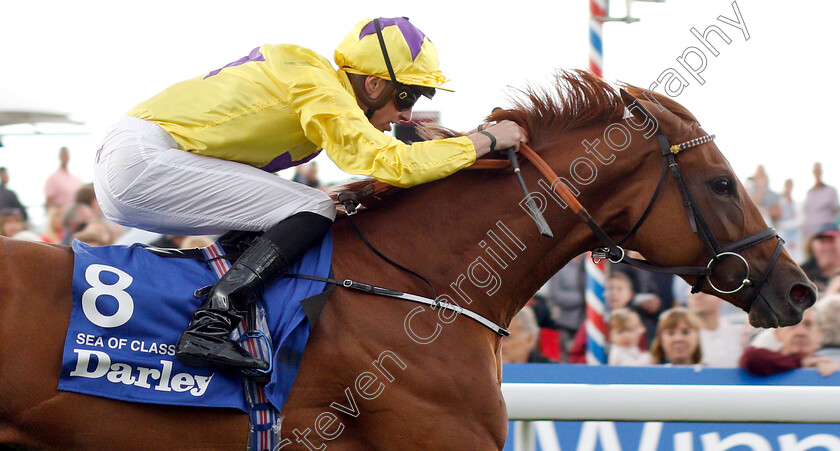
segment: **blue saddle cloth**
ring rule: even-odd
[[[58,389],[133,402],[210,407],[229,407],[248,411],[241,379],[237,373],[183,365],[174,358],[175,344],[203,299],[194,298],[195,289],[216,283],[218,278],[208,263],[190,259],[161,257],[145,249],[144,245],[93,247],[75,240],[72,245],[75,255],[73,283],[73,305],[64,350]],[[281,278],[265,289],[264,304],[265,318],[273,344],[273,371],[265,392],[268,402],[278,410],[282,408],[296,376],[310,330],[300,301],[323,291],[326,283],[294,278]],[[332,237],[330,233],[320,244],[314,246],[290,272],[325,277],[329,274],[332,250]]]

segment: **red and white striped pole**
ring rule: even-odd
[[[590,252],[585,262],[586,274],[586,318],[584,322],[587,337],[586,358],[588,364],[607,364],[607,327],[605,314],[607,310],[604,294],[608,270],[607,261],[603,260],[597,264],[592,261]],[[589,31],[590,53],[589,63],[590,71],[599,77],[603,77],[603,24],[608,21],[630,23],[640,21],[630,16],[630,4],[635,0],[627,0],[626,17],[608,17],[608,0],[590,0],[590,12]],[[643,0],[645,1],[660,2],[665,0]]]
[[[607,0],[590,0],[590,15],[589,32],[590,52],[589,63],[590,71],[599,77],[603,77],[603,49],[602,34],[604,19],[607,18]]]
[[[586,335],[586,363],[590,365],[602,365],[607,364],[607,333],[606,316],[607,308],[604,293],[606,288],[607,268],[607,261],[603,260],[598,263],[593,262],[589,252],[585,261],[586,287],[585,296],[586,316],[584,324]]]

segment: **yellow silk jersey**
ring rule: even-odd
[[[272,172],[299,164],[312,158],[323,148],[342,171],[370,176],[395,186],[407,187],[442,178],[474,163],[476,155],[472,140],[462,137],[406,144],[376,129],[369,121],[357,103],[346,74],[333,68],[327,59],[310,50],[295,45],[264,45],[253,50],[249,55],[207,74],[175,84],[129,111],[128,115],[156,123],[168,132],[184,151],[243,163]]]

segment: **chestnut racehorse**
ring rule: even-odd
[[[282,436],[290,441],[284,449],[437,449],[482,450],[503,448],[508,424],[502,391],[501,335],[461,314],[336,287],[312,332],[297,379],[283,411]],[[514,108],[496,113],[493,119],[514,119],[529,132],[530,145],[563,180],[607,236],[616,241],[628,234],[621,247],[642,253],[650,265],[703,268],[710,262],[709,232],[720,248],[766,231],[767,225],[713,141],[698,143],[675,156],[683,182],[704,221],[691,217],[671,168],[664,172],[662,146],[652,131],[660,132],[671,146],[708,135],[688,111],[666,97],[628,87],[625,95],[596,77],[584,72],[563,73],[549,91],[528,91]],[[555,180],[544,180],[533,164],[522,162],[522,173],[555,236],[550,239],[540,235],[532,219],[520,205],[523,195],[510,170],[465,170],[439,181],[392,193],[352,218],[356,225],[383,254],[429,278],[446,302],[455,303],[504,327],[551,276],[578,254],[605,246],[588,225],[580,222],[567,203],[547,190]],[[56,390],[63,343],[71,306],[72,251],[67,248],[2,239],[0,253],[0,443],[58,449],[245,449],[249,417],[237,411],[133,404]],[[777,237],[756,239],[712,265],[715,281],[684,273],[683,278],[716,295],[709,283],[739,285],[748,264],[752,283],[722,298],[748,311],[753,326],[772,327],[796,324],[816,297],[814,287],[785,251],[778,255]],[[334,225],[334,273],[338,279],[347,278],[430,297],[430,288],[415,277],[386,264],[367,248],[345,218]]]

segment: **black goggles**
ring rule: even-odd
[[[395,106],[401,111],[411,109],[421,95],[431,99],[435,93],[435,88],[416,86],[411,86],[400,83],[397,79],[390,61],[379,21],[379,19],[374,19],[374,23],[376,32],[390,78],[395,88],[394,97]]]
[[[394,102],[396,107],[400,110],[407,110],[413,108],[420,96],[424,96],[430,99],[432,99],[436,91],[434,88],[422,87],[410,87],[395,82]]]

